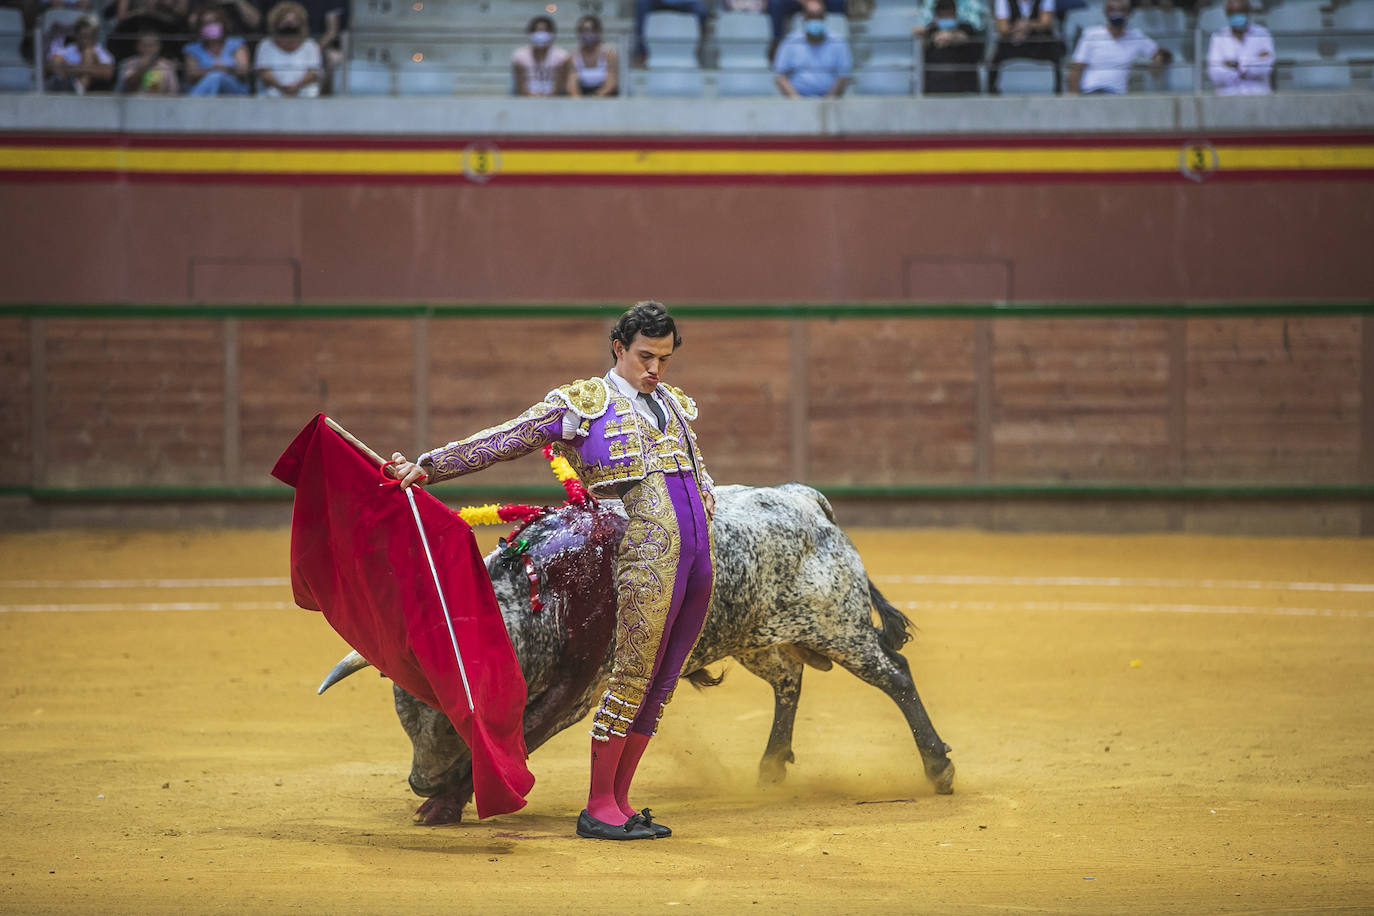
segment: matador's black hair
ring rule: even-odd
[[[641,301],[622,314],[612,329],[609,336],[612,341],[619,340],[627,348],[637,334],[652,338],[658,338],[672,334],[674,350],[682,344],[682,339],[677,332],[674,320],[668,313],[664,305],[656,301]],[[611,350],[612,360],[616,359],[613,344]]]

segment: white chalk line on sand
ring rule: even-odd
[[[110,612],[133,611],[164,612],[171,611],[210,611],[273,610],[293,609],[297,607],[294,603],[281,601],[262,601],[258,602],[116,602],[55,604],[22,604],[0,605],[0,613],[75,612]]]
[[[887,575],[873,577],[874,582],[880,584],[1030,586],[1106,587],[1186,589],[1213,589],[1374,593],[1374,583],[1340,583],[1285,581],[1149,578],[1049,576],[935,575]]]
[[[903,610],[946,611],[1055,611],[1113,613],[1176,613],[1238,615],[1265,615],[1319,617],[1374,618],[1374,610],[1186,604],[1078,602],[906,601],[897,603]],[[150,612],[279,610],[296,609],[295,603],[282,601],[245,601],[241,602],[127,602],[24,604],[0,605],[0,613],[77,612]]]
[[[290,579],[286,577],[258,577],[254,578],[176,578],[49,580],[26,579],[12,580],[0,580],[0,589],[94,589],[127,588],[155,589],[269,587],[290,586]]]
[[[1374,593],[1374,583],[1344,583],[1285,581],[1109,577],[1051,576],[936,575],[879,575],[872,578],[880,584],[1102,587],[1190,589],[1213,589]],[[48,580],[30,579],[0,580],[0,589],[154,589],[284,587],[291,585],[289,577],[244,577],[240,578],[173,578]]]
[[[1186,604],[1081,602],[1000,602],[978,601],[907,601],[895,603],[904,610],[999,611],[1005,610],[1128,613],[1154,613],[1287,616],[1365,618],[1374,617],[1374,611],[1369,610],[1298,607],[1280,607]]]

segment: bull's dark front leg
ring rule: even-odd
[[[460,823],[464,809],[472,798],[473,793],[470,776],[465,785],[446,790],[425,800],[416,810],[413,819],[414,823],[425,826],[438,826]]]
[[[948,756],[951,749],[937,734],[920,698],[910,672],[909,664],[903,656],[878,644],[876,639],[864,652],[831,656],[843,666],[861,679],[885,692],[900,708],[909,725],[921,756],[926,777],[930,780],[938,794],[952,794],[955,768]]]
[[[759,782],[776,784],[786,778],[786,764],[795,762],[792,740],[804,666],[798,656],[787,647],[774,647],[769,649],[735,656],[741,665],[747,670],[768,682],[773,688],[775,700],[774,719],[766,748],[759,766]]]

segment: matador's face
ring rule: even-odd
[[[615,367],[617,373],[631,383],[638,392],[651,393],[659,383],[674,350],[674,341],[671,333],[662,337],[650,338],[637,332],[628,347],[616,339],[612,345],[617,359]]]

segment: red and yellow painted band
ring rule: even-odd
[[[476,169],[496,177],[630,177],[653,178],[730,176],[895,177],[902,176],[1056,174],[1071,175],[1179,173],[1181,144],[1090,147],[981,146],[891,149],[605,148],[573,149],[499,148],[493,163]],[[337,176],[452,176],[458,179],[473,172],[472,154],[459,149],[246,148],[129,147],[92,145],[0,146],[0,173],[94,173],[140,175]],[[1217,143],[1211,172],[1374,171],[1374,144],[1228,145]]]

